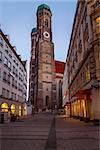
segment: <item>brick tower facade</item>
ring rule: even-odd
[[[37,28],[33,28],[32,30],[31,37],[31,55],[30,68],[30,72],[29,91],[29,98],[31,101],[34,107],[40,109],[51,108],[55,106],[56,102],[56,91],[55,74],[55,70],[54,51],[54,45],[52,41],[52,23],[51,25],[52,14],[50,8],[45,4],[41,4],[43,5],[38,6],[37,13]]]

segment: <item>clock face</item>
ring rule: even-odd
[[[50,35],[46,30],[43,34],[45,38],[49,38],[50,36]]]

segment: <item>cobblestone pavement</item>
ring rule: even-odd
[[[33,117],[31,116],[25,119],[23,119],[19,121],[9,123],[1,124],[0,125],[0,140],[1,148],[0,150],[99,150],[99,127],[95,126],[91,123],[87,123],[81,122],[78,120],[62,117],[64,116],[59,116],[53,117],[55,116],[49,113],[44,113],[46,114],[37,114]]]
[[[100,129],[98,126],[95,126],[91,123],[85,123],[82,121],[81,123],[81,121],[69,118],[60,117],[56,117],[56,138],[57,146],[57,150],[100,150],[100,144],[99,146],[100,140],[100,136],[99,138],[100,133],[99,129]]]

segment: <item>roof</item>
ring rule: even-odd
[[[59,61],[55,61],[55,69],[56,73],[59,73],[64,74],[65,64],[64,62]]]
[[[31,32],[32,33],[37,32],[37,28],[33,28]]]
[[[45,9],[49,10],[51,13],[50,7],[49,6],[45,4],[41,4],[40,6],[39,4],[37,11],[39,11]]]

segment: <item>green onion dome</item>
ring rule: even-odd
[[[44,4],[43,4],[39,6],[38,7],[37,11],[39,11],[45,9],[49,10],[51,13],[50,7],[48,5]]]
[[[31,32],[32,33],[37,32],[37,28],[33,28]]]

